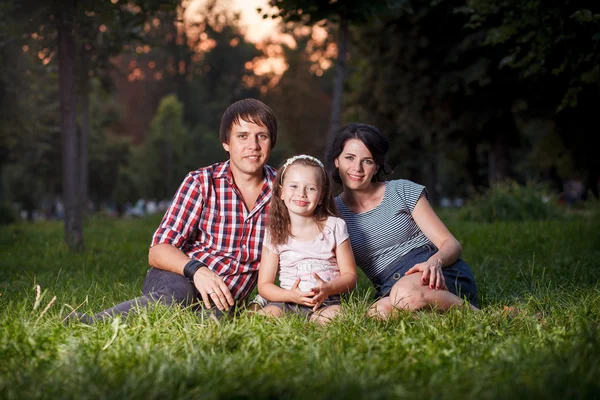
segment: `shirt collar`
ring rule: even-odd
[[[213,175],[215,179],[227,179],[229,184],[233,185],[234,181],[230,166],[230,159],[218,166],[215,170],[214,175]],[[276,174],[276,170],[266,164],[263,168],[263,174],[268,183],[270,188],[272,189],[272,183],[274,179]]]
[[[213,175],[216,179],[224,178],[228,179],[229,177],[232,182],[232,178],[230,166],[230,162],[228,159],[227,161],[222,163],[217,166]]]

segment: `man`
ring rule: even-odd
[[[90,324],[97,320],[118,315],[127,315],[134,307],[145,307],[157,301],[166,304],[176,303],[186,306],[194,304],[201,300],[205,307],[213,309],[218,316],[232,311],[237,304],[246,300],[256,283],[268,205],[271,197],[272,184],[276,171],[266,164],[277,137],[277,122],[272,110],[260,101],[253,99],[244,99],[229,106],[222,116],[220,130],[220,140],[229,157],[228,161],[201,168],[188,174],[179,188],[152,239],[149,254],[149,263],[152,267],[148,272],[143,285],[142,296],[98,313],[93,317],[77,313],[77,318]]]

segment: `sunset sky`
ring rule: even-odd
[[[221,7],[240,12],[242,25],[244,26],[246,33],[246,38],[255,43],[259,42],[268,37],[278,37],[279,30],[277,28],[278,21],[270,19],[263,19],[261,14],[256,11],[257,8],[262,8],[263,10],[272,9],[268,4],[268,0],[219,0],[217,4]],[[190,4],[185,14],[192,14],[207,1],[205,0],[191,0]]]
[[[288,34],[282,34],[279,28],[280,20],[269,18],[263,19],[262,14],[266,12],[272,12],[276,9],[268,5],[269,0],[217,0],[216,8],[240,13],[240,24],[247,40],[256,44],[257,48],[261,49],[267,56],[255,59],[250,67],[256,75],[274,75],[271,84],[275,84],[288,67],[283,54],[281,43],[295,49],[296,43],[294,37]],[[332,65],[331,60],[336,54],[336,46],[332,43],[325,52],[316,50],[310,57],[313,64],[310,70],[320,77],[324,70]],[[183,17],[191,21],[208,0],[189,0]],[[307,31],[315,42],[322,42],[328,35],[327,29],[316,26]],[[262,12],[258,13],[256,8],[261,8]]]
[[[295,46],[295,40],[290,36],[281,34],[278,28],[279,21],[269,18],[263,19],[261,14],[257,13],[257,8],[261,8],[265,11],[274,9],[268,5],[268,0],[217,0],[217,7],[240,13],[241,27],[247,40],[257,44],[257,47],[261,48],[261,42],[268,40],[272,43],[263,48],[268,58],[257,59],[253,63],[252,69],[256,75],[273,74],[280,76],[288,68],[283,57],[283,51],[281,47],[278,43],[285,43],[289,46]],[[185,18],[193,18],[193,15],[205,4],[207,0],[191,0],[185,11]]]

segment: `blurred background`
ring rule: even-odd
[[[218,137],[219,123],[223,110],[236,100],[253,96],[270,105],[278,118],[281,133],[269,164],[276,167],[287,157],[301,152],[321,157],[329,136],[344,123],[358,121],[375,125],[388,135],[393,145],[389,160],[396,178],[410,179],[427,186],[433,203],[439,207],[458,207],[496,184],[537,185],[566,205],[598,197],[600,165],[596,144],[600,106],[600,5],[599,1],[505,0],[389,0],[385,1],[333,0],[183,0],[179,1],[69,0],[0,0],[0,222],[63,218],[68,233],[80,229],[82,217],[95,213],[129,217],[161,212],[188,171],[226,159]]]

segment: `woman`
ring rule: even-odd
[[[364,124],[349,124],[339,131],[328,146],[325,158],[327,167],[334,181],[343,185],[343,191],[336,199],[339,214],[346,222],[353,251],[357,264],[374,284],[378,298],[369,311],[369,315],[385,319],[397,309],[416,310],[428,307],[444,310],[465,304],[465,298],[472,309],[477,309],[477,289],[470,267],[459,258],[462,248],[431,207],[425,187],[407,180],[386,181],[384,176],[390,172],[385,158],[389,149],[389,141],[377,128]]]

